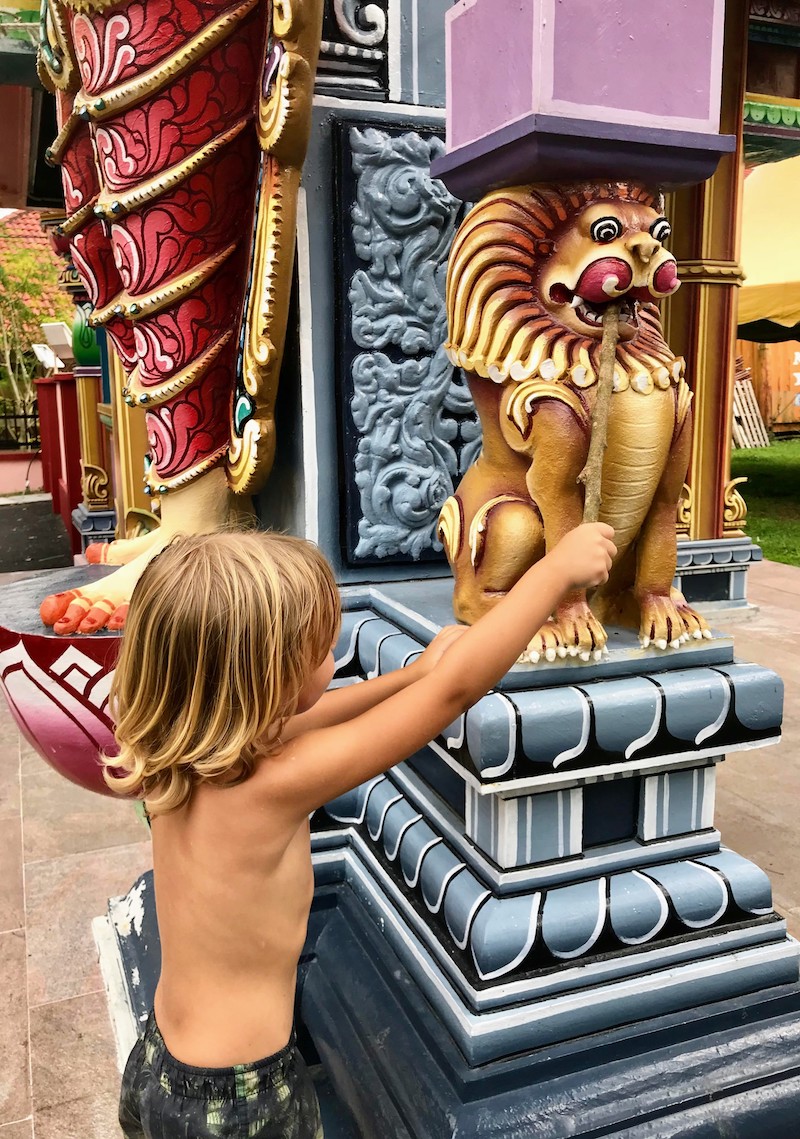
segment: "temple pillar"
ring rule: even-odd
[[[125,402],[121,392],[126,380],[124,369],[115,351],[111,349],[108,354],[113,422],[113,453],[112,460],[114,472],[115,502],[117,521],[117,536],[121,538],[132,537],[157,525],[158,521],[153,511],[156,503],[145,494],[143,478],[145,460],[149,450],[145,417]]]
[[[731,431],[737,321],[737,291],[744,278],[739,262],[743,173],[742,131],[747,52],[748,16],[747,5],[728,5],[726,13],[720,132],[737,138],[736,152],[723,156],[713,177],[706,182],[671,194],[666,210],[673,223],[674,240],[672,244],[683,286],[663,307],[665,338],[675,351],[685,356],[687,378],[694,391],[694,441],[688,479],[690,489],[685,514],[689,538],[697,541],[742,536],[740,496],[730,484]]]

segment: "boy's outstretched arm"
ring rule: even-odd
[[[373,679],[353,684],[326,692],[310,710],[295,716],[288,722],[281,735],[284,743],[303,733],[342,724],[360,715],[429,674],[453,642],[468,631],[465,626],[448,626],[442,630],[416,659],[404,667]]]
[[[555,550],[529,570],[500,602],[453,643],[430,673],[344,724],[309,732],[289,742],[268,766],[271,800],[301,817],[418,751],[486,693],[504,676],[568,591],[599,585],[607,579],[615,552],[612,528],[600,522],[581,526],[566,536]]]

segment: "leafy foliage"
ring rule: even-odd
[[[63,320],[71,325],[74,311],[71,301],[58,284],[61,264],[46,241],[30,235],[31,225],[27,224],[24,228],[19,225],[20,214],[16,213],[0,220],[0,397],[9,401],[19,410],[31,407],[35,398],[34,380],[43,371],[30,346],[43,340],[40,324],[45,321]]]

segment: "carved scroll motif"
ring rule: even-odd
[[[337,24],[341,32],[353,42],[363,47],[376,47],[385,37],[387,25],[387,14],[383,7],[375,3],[364,3],[364,0],[332,0]]]
[[[381,130],[353,128],[349,134],[357,183],[352,235],[357,256],[368,266],[355,272],[349,290],[352,338],[362,350],[352,365],[353,394],[350,411],[360,436],[355,459],[355,479],[361,499],[356,558],[387,558],[397,554],[417,558],[430,549],[442,549],[435,535],[436,519],[456,480],[478,456],[480,431],[466,387],[443,349],[447,326],[444,296],[448,252],[460,217],[461,204],[428,175],[431,161],[445,149],[440,139],[412,132],[394,136]]]
[[[676,519],[676,526],[678,535],[688,535],[690,531],[694,501],[693,489],[686,483],[684,483],[679,501],[677,506]]]
[[[746,477],[740,477],[732,480],[725,486],[723,501],[724,506],[723,517],[723,525],[724,533],[728,536],[735,534],[742,534],[746,521],[748,509],[745,500],[737,488],[748,481]]]

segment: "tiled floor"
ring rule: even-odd
[[[126,892],[137,876],[150,865],[149,841],[129,806],[79,790],[56,775],[20,739],[0,698],[0,1139],[120,1139],[115,1115],[118,1084],[113,1039],[91,933],[91,919],[104,912],[107,897]],[[800,570],[768,563],[751,570],[750,597],[762,609],[758,617],[732,626],[739,656],[777,669],[786,683],[785,741],[775,748],[731,756],[719,769],[717,822],[726,843],[766,869],[772,878],[777,906],[787,914],[793,934],[800,935],[800,843],[795,822],[800,782],[800,707],[797,702],[800,661]]]
[[[91,919],[105,911],[107,897],[126,892],[136,877],[150,865],[150,843],[130,806],[83,791],[57,776],[19,737],[4,703],[0,698],[0,1139],[73,1139],[119,1139],[116,1110],[119,1083],[111,1027],[91,932]]]
[[[774,747],[732,755],[717,768],[718,779],[716,821],[725,844],[752,860],[769,874],[773,887],[775,905],[787,918],[790,932],[800,939],[800,832],[796,823],[800,796],[800,568],[765,562],[752,566],[748,576],[748,598],[761,610],[753,620],[727,626],[735,638],[736,656],[774,669],[785,683],[783,740]]]

